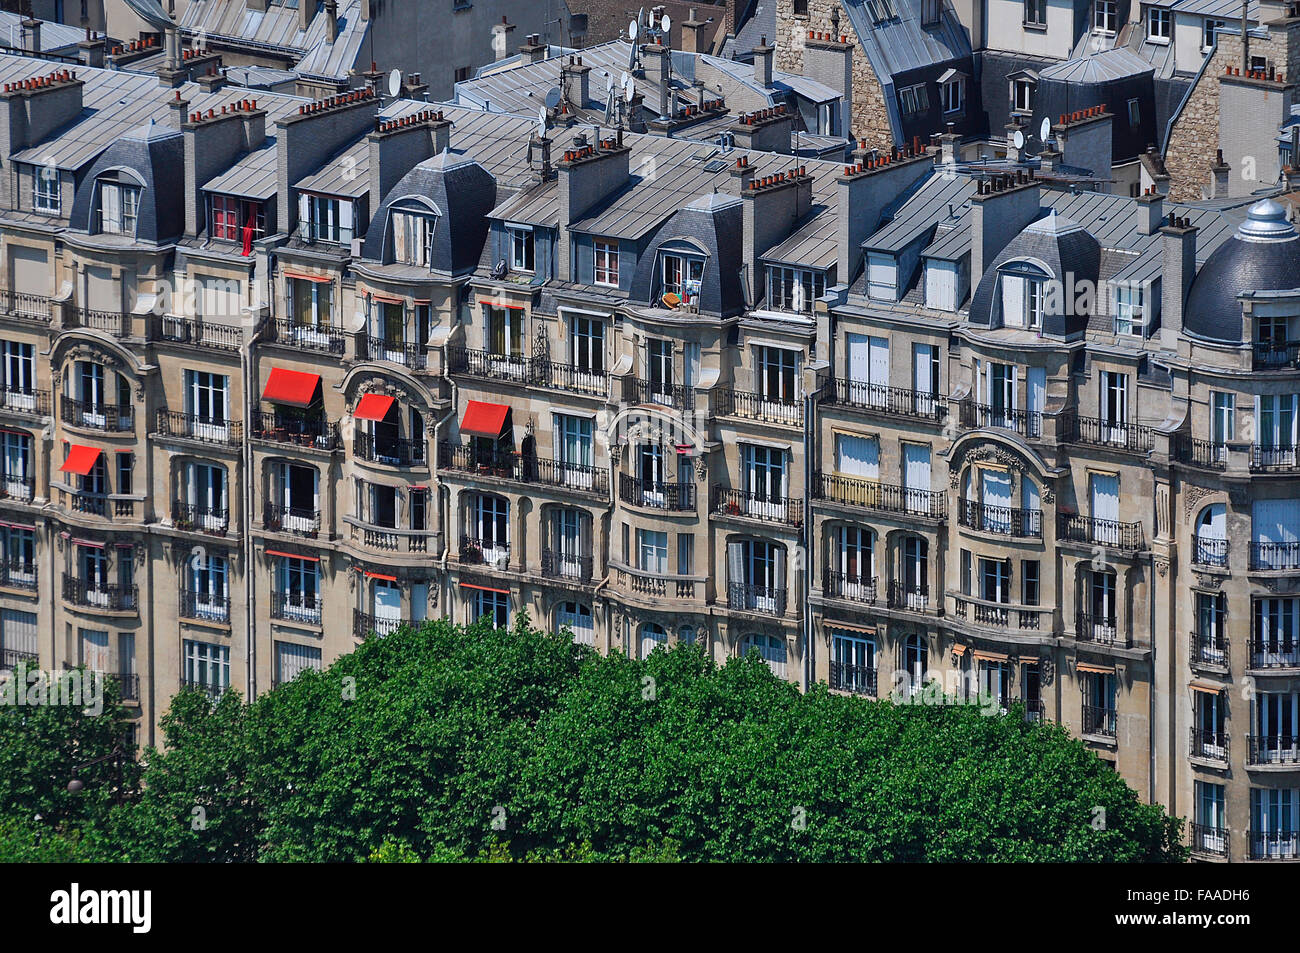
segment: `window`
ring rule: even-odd
[[[33,167],[33,207],[36,211],[57,214],[61,212],[60,176],[58,170],[49,166]]]
[[[1203,29],[1203,39],[1202,48],[1203,52],[1208,51],[1214,47],[1217,41],[1217,30],[1227,27],[1227,21],[1218,19],[1208,18],[1204,20]]]
[[[509,622],[509,596],[505,593],[482,589],[478,589],[473,592],[471,608],[475,619],[486,617],[495,628],[505,628]]]
[[[1117,0],[1094,0],[1094,28],[1098,33],[1111,34],[1116,33],[1118,23]]]
[[[596,239],[594,245],[594,253],[595,263],[594,280],[597,285],[615,287],[619,286],[619,254],[618,243],[612,240]]]
[[[1033,109],[1033,99],[1034,85],[1029,79],[1017,79],[1012,82],[1012,109],[1016,112],[1030,113]]]
[[[394,211],[391,215],[392,222],[394,262],[427,268],[433,265],[433,243],[437,219],[436,215],[407,211]]]
[[[944,114],[960,112],[964,105],[964,81],[960,79],[953,79],[943,84],[941,88],[941,94]]]
[[[907,117],[928,111],[929,105],[927,86],[923,84],[918,84],[913,86],[902,89],[900,95],[900,102],[902,113]]]
[[[927,27],[936,25],[940,22],[942,7],[942,0],[923,0],[922,5],[922,26]]]
[[[104,180],[99,182],[99,231],[108,234],[120,234],[134,238],[138,219],[141,191],[139,186]]]
[[[344,245],[349,245],[353,237],[354,203],[349,200],[300,192],[299,201],[299,212],[300,228],[305,239]]]
[[[1172,12],[1169,8],[1150,7],[1148,11],[1148,23],[1147,38],[1152,40],[1168,42],[1172,36]]]
[[[1143,337],[1145,329],[1142,287],[1131,284],[1121,284],[1116,286],[1114,331],[1118,335],[1129,335]]]
[[[811,314],[814,309],[814,302],[825,294],[825,273],[808,270],[773,266],[768,269],[768,305],[771,309],[788,312]]]
[[[704,258],[673,253],[664,253],[662,260],[662,295],[675,294],[689,305],[697,304],[704,265]]]
[[[516,271],[531,273],[535,271],[535,241],[533,229],[529,226],[512,224],[507,226],[510,254],[510,267]]]
[[[1027,25],[1046,26],[1046,18],[1047,0],[1024,0],[1024,23]]]
[[[266,223],[263,203],[226,195],[212,195],[211,200],[211,222],[212,234],[215,239],[242,242],[245,247],[245,254],[251,253],[251,241],[266,235]]]
[[[184,645],[184,681],[187,686],[198,688],[214,695],[219,695],[229,687],[230,681],[229,647],[191,640],[185,640]]]

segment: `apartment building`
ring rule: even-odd
[[[951,149],[858,151],[849,165],[585,125],[348,93],[321,102],[196,82],[165,89],[153,77],[1,57],[0,348],[4,348],[1,661],[91,666],[118,677],[146,744],[181,686],[257,695],[409,620],[531,617],[602,651],[644,656],[660,645],[697,642],[717,661],[756,650],[780,677],[864,696],[978,697],[1065,725],[1151,799],[1188,818],[1198,858],[1295,859],[1300,828],[1296,717],[1300,504],[1296,504],[1297,270],[1300,241],[1276,204],[1179,206],[1154,193],[1135,198],[1080,191],[1023,163],[969,170]],[[750,137],[790,119],[780,106],[736,117]]]

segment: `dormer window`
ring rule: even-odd
[[[53,214],[59,214],[61,210],[60,177],[58,170],[49,166],[33,167],[33,195],[32,204],[35,211]]]
[[[265,210],[262,202],[245,200],[232,195],[212,195],[211,200],[211,230],[213,239],[242,243],[245,249],[244,255],[251,254],[252,242],[265,236],[266,232]]]
[[[815,300],[825,294],[826,275],[822,272],[802,269],[773,266],[768,268],[768,307],[774,310],[806,314],[812,314]]]
[[[662,296],[673,295],[689,305],[697,304],[704,266],[703,257],[673,252],[665,252],[662,256],[661,284]]]
[[[307,193],[299,193],[299,224],[301,237],[309,241],[319,241],[343,245],[349,245],[353,239],[354,203],[350,200]]]
[[[405,210],[391,212],[394,262],[424,268],[431,268],[433,263],[433,242],[438,216],[429,213]]]
[[[119,234],[134,237],[137,225],[142,188],[124,179],[100,178],[98,187],[99,197],[99,232],[107,234]]]
[[[535,272],[535,235],[531,226],[518,224],[509,224],[507,228],[510,247],[510,266],[512,270],[530,273]]]

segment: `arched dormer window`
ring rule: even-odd
[[[118,234],[134,237],[136,233],[143,185],[136,177],[124,170],[108,170],[96,179],[95,212],[95,231],[105,234]]]
[[[999,285],[1002,320],[1002,327],[1015,327],[1037,330],[1042,328],[1045,288],[1050,275],[1046,270],[1028,261],[1018,260],[1005,263],[999,268]]]

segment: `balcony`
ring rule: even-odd
[[[510,543],[483,539],[462,535],[459,550],[459,560],[463,563],[473,565],[484,565],[505,571],[509,569]]]
[[[876,578],[838,571],[827,567],[823,574],[823,593],[826,597],[843,599],[866,604],[873,604],[877,598]]]
[[[818,499],[882,512],[903,514],[939,520],[945,519],[946,500],[943,492],[911,488],[869,480],[823,473],[819,471],[814,474],[813,496]]]
[[[36,591],[38,584],[37,564],[14,559],[0,561],[0,586],[9,588]]]
[[[390,466],[402,467],[427,466],[426,441],[401,438],[378,438],[369,434],[358,434],[354,437],[353,450],[354,456],[358,459]]]
[[[30,476],[12,476],[5,474],[0,476],[0,499],[24,502],[31,501],[34,497],[35,478]]]
[[[1266,445],[1252,444],[1251,449],[1250,469],[1254,472],[1269,473],[1290,473],[1300,471],[1300,458],[1297,454],[1297,447],[1290,445]]]
[[[714,485],[712,495],[711,512],[717,515],[734,516],[801,527],[803,521],[803,500],[776,497],[768,494],[728,488]]]
[[[205,592],[197,592],[182,588],[179,594],[178,605],[178,613],[181,618],[225,624],[230,622],[230,600],[228,595]]]
[[[1007,604],[964,596],[954,595],[955,617],[963,621],[972,621],[979,625],[998,628],[1036,631],[1040,629],[1040,615],[1050,610],[1034,607],[1013,607]]]
[[[1285,342],[1255,341],[1253,347],[1253,370],[1283,370],[1295,368],[1300,364],[1300,342],[1289,341]]]
[[[803,401],[793,398],[770,397],[756,393],[724,388],[716,391],[714,413],[719,416],[727,416],[803,429]]]
[[[1248,747],[1247,764],[1254,766],[1279,765],[1293,765],[1300,764],[1300,738],[1293,735],[1274,735],[1268,736],[1248,735],[1246,739]]]
[[[206,322],[201,319],[179,317],[168,315],[157,315],[151,321],[151,337],[153,341],[188,345],[201,348],[240,352],[242,345],[242,331],[240,327]]]
[[[128,432],[134,429],[133,407],[129,405],[120,406],[82,401],[65,396],[60,399],[60,414],[63,424],[109,432]]]
[[[1193,668],[1227,669],[1229,642],[1227,637],[1193,631],[1190,635],[1190,663]]]
[[[285,533],[310,538],[316,537],[321,529],[321,513],[319,509],[302,507],[288,506],[268,502],[264,509],[264,526],[267,531]]]
[[[1263,860],[1297,859],[1300,855],[1300,831],[1282,831],[1262,832],[1252,829],[1250,833],[1251,859]]]
[[[65,601],[74,605],[95,608],[113,612],[122,612],[135,611],[138,607],[138,587],[134,585],[123,586],[99,584],[71,576],[66,574],[63,579],[62,593]]]
[[[105,332],[118,337],[124,337],[128,335],[130,330],[130,315],[122,312],[114,311],[106,311],[84,308],[78,308],[73,313],[73,319],[77,327]]]
[[[960,525],[983,532],[1022,538],[1042,538],[1042,514],[1040,510],[1014,508],[990,505],[970,500],[958,499],[958,516]]]
[[[876,668],[835,661],[830,662],[829,685],[831,689],[867,696],[875,697],[877,692],[877,673]]]
[[[739,610],[774,615],[784,615],[786,608],[786,590],[781,588],[753,585],[745,583],[728,583],[727,589],[728,609]]]
[[[1075,636],[1077,641],[1107,646],[1128,647],[1129,642],[1126,635],[1121,635],[1118,629],[1116,616],[1097,614],[1081,611],[1076,615]]]
[[[1061,540],[1105,547],[1121,551],[1134,552],[1140,551],[1144,545],[1143,525],[1139,522],[1127,523],[1068,514],[1058,514],[1057,527],[1058,536]]]
[[[1228,563],[1228,554],[1229,546],[1227,538],[1215,538],[1196,535],[1193,540],[1192,564],[1198,566],[1220,568],[1226,568]]]
[[[1272,639],[1264,640],[1257,638],[1251,641],[1250,668],[1255,669],[1294,668],[1300,667],[1300,639],[1295,636],[1280,636]]]
[[[937,608],[931,601],[928,586],[910,586],[901,582],[894,581],[889,584],[887,598],[888,608],[927,613],[933,611]]]
[[[620,500],[631,505],[677,512],[694,512],[696,508],[695,484],[691,483],[669,483],[643,480],[627,474],[619,474]]]
[[[225,508],[210,507],[205,505],[177,503],[172,506],[172,520],[177,529],[200,532],[216,536],[225,536],[229,527],[229,511]]]
[[[947,417],[947,404],[936,395],[909,389],[834,378],[830,387],[823,391],[823,403],[859,408],[885,415],[940,422]]]
[[[448,348],[449,373],[494,380],[498,380],[604,398],[608,393],[608,378],[604,370],[595,370],[561,362],[530,358],[519,355],[504,355],[487,351],[456,346]]]
[[[267,334],[266,341],[306,351],[331,354],[341,357],[345,351],[345,333],[342,328],[326,325],[302,324],[287,319],[277,319],[266,323]]]
[[[690,410],[694,408],[695,398],[695,388],[663,382],[645,381],[630,377],[624,377],[622,387],[622,398],[624,403],[634,405],[648,405],[683,410]]]
[[[271,596],[270,617],[277,620],[317,625],[321,624],[322,616],[322,601],[319,593],[272,591]]]
[[[479,453],[473,445],[453,445],[448,441],[440,441],[439,446],[440,469],[490,476],[528,484],[552,486],[592,493],[607,499],[609,486],[608,471],[595,466],[522,456],[514,453],[502,454]]]
[[[1115,708],[1084,705],[1082,709],[1082,733],[1086,735],[1102,736],[1114,739],[1117,733],[1117,712]]]
[[[364,639],[372,634],[384,636],[396,631],[402,626],[408,624],[410,620],[385,616],[378,616],[354,608],[353,613],[353,633],[355,638]]]
[[[1192,727],[1190,731],[1190,747],[1189,751],[1190,757],[1227,764],[1229,756],[1229,741],[1227,733],[1222,731],[1206,731]]]
[[[427,353],[425,345],[411,342],[391,342],[364,334],[359,341],[358,358],[362,360],[382,361],[403,366],[413,370],[424,370],[427,365]]]
[[[545,548],[542,552],[541,569],[544,577],[587,583],[592,580],[594,566],[593,555],[579,555]]]
[[[299,446],[319,450],[332,451],[342,448],[338,423],[319,418],[292,416],[277,412],[256,411],[252,416],[250,438],[262,441]]]
[[[1154,445],[1154,431],[1151,427],[1132,424],[1128,422],[1081,416],[1071,413],[1062,415],[1062,439],[1071,442],[1128,452],[1141,453],[1152,451]]]
[[[1250,552],[1250,569],[1260,571],[1289,570],[1300,569],[1300,542],[1293,541],[1289,542],[1252,542]]]
[[[0,411],[12,414],[35,418],[48,417],[51,413],[51,395],[50,390],[20,389],[0,389]]]
[[[4,290],[0,290],[0,311],[10,316],[22,319],[48,323],[51,317],[52,299],[44,296]]]
[[[1228,828],[1224,827],[1192,823],[1189,827],[1189,847],[1195,853],[1226,857],[1229,853],[1230,836]]]
[[[159,410],[157,416],[157,432],[160,436],[191,440],[202,443],[222,446],[237,447],[241,445],[243,440],[243,429],[242,422],[216,419],[200,415],[164,410]]]
[[[1175,442],[1175,457],[1181,462],[1208,469],[1222,470],[1226,468],[1228,450],[1226,445],[1212,441],[1181,436]]]
[[[959,405],[959,421],[964,428],[988,428],[1008,430],[1027,437],[1042,437],[1042,416],[1040,412],[997,407],[964,399]]]
[[[0,671],[10,671],[21,665],[31,667],[39,664],[39,657],[37,653],[8,648],[0,649]]]

